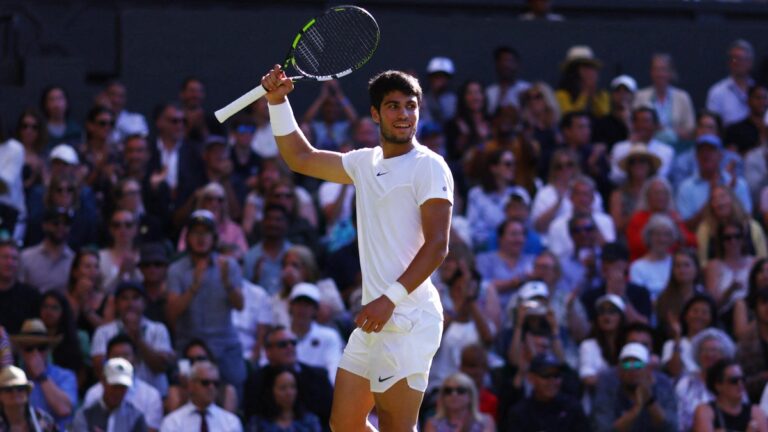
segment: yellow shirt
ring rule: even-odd
[[[570,94],[564,90],[557,90],[555,94],[556,99],[560,107],[562,115],[574,111],[587,111],[595,117],[601,117],[610,113],[610,96],[608,92],[604,90],[599,90],[590,100],[582,93],[574,102],[571,98]],[[587,110],[588,102],[592,109]]]

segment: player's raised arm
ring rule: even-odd
[[[337,183],[351,184],[352,180],[347,174],[343,166],[341,153],[319,150],[313,147],[307,140],[299,128],[287,98],[287,94],[293,90],[294,85],[278,64],[262,78],[261,84],[267,91],[266,97],[268,101],[272,129],[281,155],[291,170],[306,175]]]

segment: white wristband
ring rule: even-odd
[[[298,130],[298,125],[294,117],[291,106],[288,101],[276,105],[268,104],[268,106],[270,117],[270,121],[274,136],[284,136]]]
[[[388,297],[392,302],[396,305],[406,297],[409,295],[409,294],[405,287],[399,282],[395,281],[394,283],[390,285],[384,293],[384,296]]]

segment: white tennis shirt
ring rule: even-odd
[[[366,304],[382,295],[388,287],[402,275],[424,243],[421,220],[420,206],[431,198],[445,199],[453,203],[454,182],[450,170],[442,157],[417,142],[413,150],[401,156],[384,159],[381,147],[361,149],[346,153],[342,157],[343,166],[355,185],[358,239],[363,283],[362,290],[362,303]],[[423,283],[398,305],[398,309],[417,308],[437,313],[442,318],[442,309],[437,291],[428,277]]]

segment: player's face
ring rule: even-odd
[[[384,142],[394,144],[410,144],[415,136],[416,132],[419,115],[419,106],[417,97],[414,95],[409,96],[399,91],[394,91],[387,94],[384,98],[378,110],[371,108],[371,115],[374,121],[380,125],[381,136]]]

